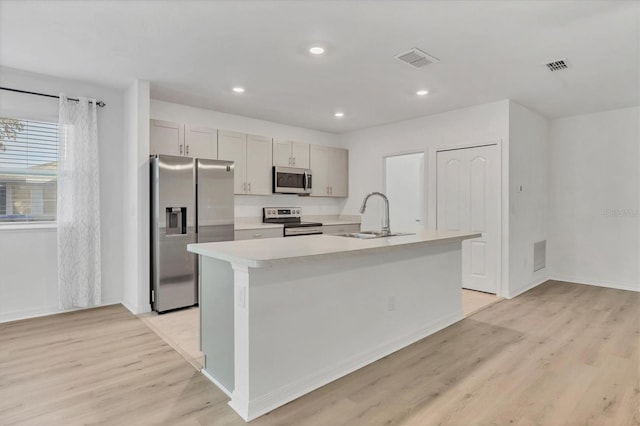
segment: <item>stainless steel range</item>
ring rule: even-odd
[[[322,223],[316,222],[301,222],[301,207],[265,207],[263,210],[263,223],[279,223],[284,224],[283,236],[286,237],[306,235],[315,235],[323,233]]]

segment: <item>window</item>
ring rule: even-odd
[[[56,215],[57,181],[57,160],[59,133],[57,123],[53,123],[5,118],[0,118],[0,223],[13,222],[32,222],[55,221]]]

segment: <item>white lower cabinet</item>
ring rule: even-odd
[[[251,229],[235,230],[234,235],[234,240],[242,240],[257,239],[270,238],[283,237],[283,228],[266,228],[262,229]]]
[[[346,233],[353,233],[360,232],[360,224],[347,224],[343,225],[323,225],[323,233],[329,235],[341,234]]]

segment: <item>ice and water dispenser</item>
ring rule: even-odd
[[[187,207],[166,207],[166,230],[165,235],[174,235],[187,234]]]

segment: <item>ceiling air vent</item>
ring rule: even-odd
[[[439,62],[439,59],[436,58],[416,48],[414,48],[409,51],[397,55],[394,57],[403,62],[416,68],[421,68],[425,66],[430,64]]]
[[[560,59],[562,60],[558,60],[547,63],[546,66],[551,72],[562,70],[568,68],[568,66],[565,59]]]

